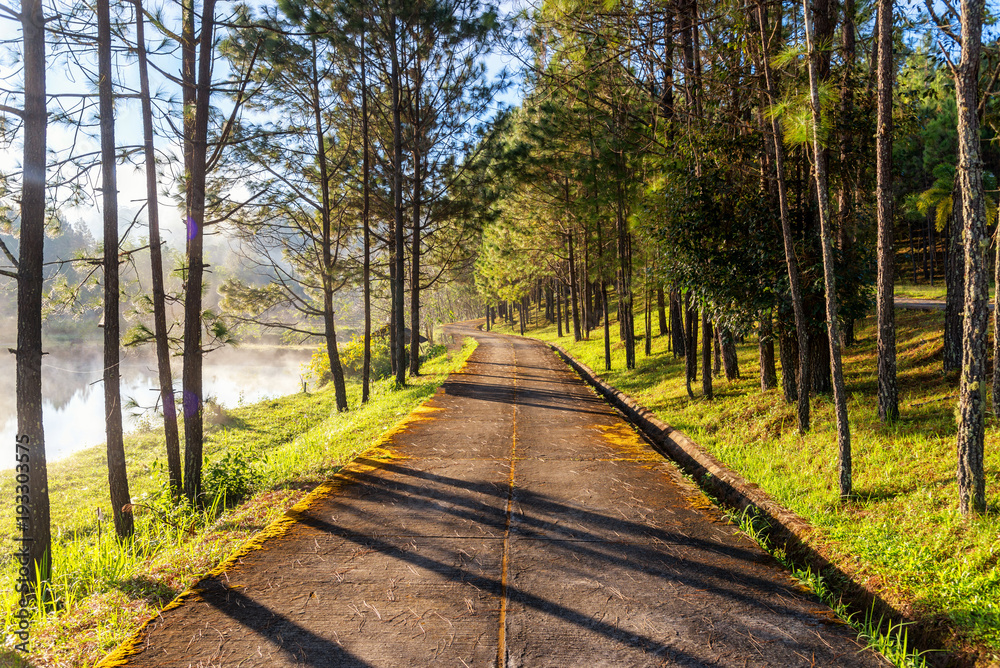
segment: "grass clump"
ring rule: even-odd
[[[119,543],[111,522],[105,453],[102,446],[87,449],[48,466],[54,543],[50,603],[33,609],[30,652],[24,665],[39,668],[87,668],[94,665],[158,610],[291,507],[311,489],[340,469],[342,465],[374,444],[379,437],[435,392],[449,373],[460,368],[476,346],[470,338],[456,353],[443,352],[424,363],[421,376],[399,389],[389,380],[374,383],[368,404],[360,405],[360,384],[348,384],[350,411],[338,414],[332,386],[227,410],[225,419],[208,431],[205,441],[204,483],[211,496],[204,509],[175,503],[168,496],[163,436],[149,431],[125,437],[136,530],[133,539]],[[15,565],[12,560],[15,530],[12,503],[0,508],[0,626],[0,666],[14,661],[12,630],[16,623]],[[0,498],[13,498],[13,481],[6,476],[0,483]]]
[[[738,346],[741,380],[714,379],[715,400],[689,399],[684,386],[684,361],[667,352],[667,337],[653,336],[651,356],[643,356],[643,341],[638,341],[636,370],[625,370],[624,348],[612,326],[612,369],[605,371],[602,328],[592,331],[589,340],[574,343],[571,335],[557,338],[555,326],[533,327],[529,335],[556,343],[671,424],[816,528],[811,540],[846,573],[904,611],[932,623],[942,622],[956,631],[953,648],[973,647],[986,662],[1000,661],[1000,421],[991,415],[987,423],[985,464],[989,513],[967,521],[958,511],[955,450],[958,375],[941,373],[943,313],[897,310],[898,379],[901,419],[889,427],[877,419],[875,330],[873,317],[856,323],[857,344],[844,350],[844,367],[852,434],[855,498],[841,502],[837,486],[836,428],[832,396],[822,394],[812,399],[812,430],[803,436],[798,433],[794,404],[785,403],[781,390],[759,391],[757,343],[752,337]]]

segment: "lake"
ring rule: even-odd
[[[46,345],[43,361],[43,421],[48,462],[60,459],[79,450],[105,442],[103,385],[102,380],[103,356],[101,344],[57,345]],[[311,353],[308,349],[254,346],[221,349],[205,355],[203,375],[204,397],[213,397],[222,406],[230,408],[301,391],[302,364],[309,360]],[[158,416],[131,415],[127,406],[130,398],[143,407],[154,407],[158,398],[158,385],[155,358],[151,347],[138,352],[129,350],[123,357],[121,365],[123,416],[126,433],[137,428],[143,420],[153,417],[154,424],[159,422]],[[12,468],[16,428],[15,365],[14,354],[3,354],[0,360],[0,469]],[[181,383],[181,361],[179,357],[172,362],[175,388],[179,391]]]

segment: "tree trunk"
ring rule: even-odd
[[[685,358],[686,342],[680,293],[676,290],[670,290],[670,312],[673,354],[675,358],[680,357]]]
[[[720,336],[719,327],[714,327],[713,346],[713,362],[712,373],[714,377],[719,377],[722,369],[720,343]]]
[[[182,476],[178,427],[170,362],[170,353],[166,321],[165,296],[162,261],[162,243],[159,227],[157,178],[152,113],[144,32],[144,19],[141,0],[136,0],[136,36],[144,142],[144,152],[151,269],[155,344],[160,394],[162,404],[169,484],[172,496],[176,499],[182,490]]]
[[[797,401],[799,371],[798,366],[799,357],[797,339],[784,327],[779,323],[778,336],[780,361],[782,368],[782,385],[784,398],[787,403],[791,403]]]
[[[631,262],[631,242],[624,210],[625,203],[624,198],[623,185],[619,182],[617,187],[616,220],[619,262],[618,273],[619,320],[623,329],[623,340],[625,347],[627,369],[635,369],[635,349],[633,315],[632,273]]]
[[[854,128],[846,121],[841,124],[845,127],[840,134],[840,160],[844,173],[838,189],[838,208],[840,225],[839,234],[842,260],[847,267],[856,265],[854,200],[858,187],[858,175],[857,160],[852,160]],[[851,80],[855,69],[856,46],[855,31],[855,0],[844,0],[843,5],[842,38],[843,63],[841,85],[841,119],[850,119],[854,112],[854,87]],[[855,342],[855,323],[853,319],[847,319],[844,324],[844,346],[853,346]]]
[[[1000,415],[1000,243],[997,244],[994,266],[994,285],[996,289],[994,299],[994,326],[992,396],[992,407],[995,415]]]
[[[932,289],[934,286],[934,261],[937,255],[937,241],[934,237],[934,224],[932,219],[928,218],[927,221],[927,255],[930,259],[931,263],[930,272],[927,277],[930,279]]]
[[[370,392],[371,353],[371,254],[370,195],[370,153],[367,79],[366,74],[366,64],[367,60],[365,27],[363,26],[361,36],[360,72],[361,76],[362,98],[363,185],[362,204],[363,246],[364,257],[363,264],[364,331],[362,374],[362,403],[368,403]]]
[[[588,236],[585,224],[582,235],[583,243],[583,270],[581,273],[581,316],[584,338],[589,339],[591,324],[592,311],[591,302],[591,294],[589,278],[590,273],[589,262],[589,251]]]
[[[421,127],[422,121],[420,104],[422,84],[422,74],[418,58],[413,70],[416,80],[410,93],[412,100],[413,115],[412,121],[413,145],[412,153],[413,161],[413,229],[411,237],[411,262],[410,311],[411,325],[409,371],[412,376],[419,376],[420,356],[419,344],[420,284],[421,227],[422,174]]]
[[[772,138],[775,148],[776,181],[778,189],[779,205],[790,294],[795,320],[799,363],[798,367],[797,412],[799,430],[802,434],[809,430],[809,391],[808,387],[809,367],[808,353],[809,349],[807,325],[800,284],[798,264],[795,252],[784,177],[784,145],[778,116],[772,116]],[[763,63],[769,104],[773,105],[775,95],[771,77],[769,61],[770,51],[768,47],[765,6],[762,2],[758,4],[758,17],[764,56]]]
[[[394,13],[390,18],[391,97],[393,134],[393,181],[394,239],[394,255],[391,260],[395,269],[394,281],[393,302],[392,306],[396,331],[395,350],[396,358],[395,381],[397,386],[402,387],[406,381],[404,319],[404,280],[405,270],[404,255],[404,213],[402,196],[403,180],[401,101],[401,77],[397,44],[398,36],[396,23],[397,19]]]
[[[726,379],[730,381],[741,378],[740,374],[736,346],[732,331],[727,328],[720,328],[718,338],[720,339],[722,363]],[[773,350],[772,352],[772,362],[773,360]]]
[[[644,314],[644,322],[645,326],[644,337],[644,353],[647,358],[651,355],[652,323],[652,315],[651,306],[653,294],[651,287],[648,284],[648,270],[647,273],[647,283],[645,295]]]
[[[193,130],[190,177],[188,181],[187,256],[188,262],[185,292],[183,395],[185,438],[185,463],[184,486],[185,494],[191,503],[201,504],[202,500],[201,476],[203,459],[203,436],[201,306],[204,267],[203,258],[203,227],[205,219],[207,136],[212,71],[215,0],[204,0],[199,45],[198,78]]]
[[[953,205],[951,219],[949,223],[949,250],[946,257],[946,296],[943,353],[943,372],[957,371],[961,366],[962,354],[963,311],[965,300],[965,250],[963,240],[964,219],[962,213],[962,200],[957,178],[952,194]]]
[[[115,138],[115,120],[113,104],[110,12],[109,0],[98,0],[96,7],[98,30],[98,83],[101,157],[103,226],[104,320],[104,363],[103,376],[107,458],[110,496],[116,533],[120,539],[128,539],[134,532],[133,516],[129,508],[131,501],[129,490],[124,449],[120,383],[120,301],[118,254],[119,246]]]
[[[712,374],[712,353],[714,336],[712,322],[709,317],[707,308],[702,308],[702,385],[703,395],[708,399],[713,399]]]
[[[568,236],[570,279],[574,341],[579,341],[582,339],[580,317],[578,307],[578,299],[576,262],[574,255],[573,232],[569,231]]]
[[[27,561],[27,585],[34,591],[35,582],[48,582],[51,577],[51,544],[50,507],[42,413],[42,382],[41,371],[42,349],[43,248],[45,232],[46,138],[47,130],[45,45],[44,20],[41,0],[21,0],[21,21],[23,40],[24,111],[23,144],[23,181],[20,206],[20,230],[17,272],[17,315],[18,321],[16,363],[17,436],[15,473],[18,485],[17,494],[29,494],[28,522],[23,525],[20,549],[14,556]]]
[[[810,367],[809,386],[813,394],[826,394],[831,392],[833,388],[830,370],[830,361],[828,333],[823,329],[814,331],[810,337]]]
[[[668,334],[668,328],[665,305],[665,294],[662,286],[658,286],[656,290],[659,336],[664,336]]]
[[[958,110],[958,133],[959,155],[957,175],[962,204],[965,246],[965,292],[962,369],[959,390],[957,448],[958,458],[957,477],[961,512],[966,516],[986,512],[985,480],[983,463],[984,451],[986,365],[987,285],[986,249],[989,241],[986,230],[978,109],[978,70],[980,62],[982,27],[984,8],[984,0],[961,0],[962,55],[955,72],[956,98]]]
[[[686,293],[684,298],[686,307],[685,322],[685,330],[686,334],[685,347],[686,354],[685,358],[686,374],[686,387],[689,398],[694,399],[694,395],[691,386],[692,382],[696,379],[697,363],[696,332],[697,334],[697,307],[691,305],[691,297],[690,293]]]
[[[813,140],[818,206],[826,301],[827,330],[829,342],[831,369],[838,435],[839,471],[839,489],[842,498],[850,497],[852,488],[851,444],[841,357],[841,343],[838,319],[838,301],[836,291],[827,177],[827,166],[818,132],[814,132]],[[813,127],[821,128],[821,110],[819,94],[819,57],[813,45],[808,7],[808,0],[803,0],[804,13],[803,17],[809,56],[809,73]]]
[[[876,148],[877,158],[877,218],[878,236],[877,253],[878,257],[877,286],[877,338],[878,416],[881,421],[887,423],[895,421],[899,416],[898,403],[894,302],[895,252],[893,234],[892,149],[892,96],[895,77],[892,58],[893,0],[878,0],[878,86]]]
[[[608,299],[607,282],[603,275],[603,264],[602,267],[601,292],[603,316],[604,350],[605,370],[611,370],[611,355],[610,332],[609,299]]]
[[[560,339],[563,335],[562,312],[561,304],[562,300],[562,288],[561,283],[556,280],[555,297],[555,318],[557,326],[557,335]]]
[[[758,329],[758,341],[760,365],[760,387],[763,392],[777,387],[777,375],[775,365],[775,354],[771,312],[768,310],[761,313]]]
[[[330,188],[324,131],[321,116],[321,103],[315,37],[312,41],[313,60],[312,68],[312,102],[314,118],[314,128],[317,145],[316,157],[319,168],[321,199],[321,247],[324,332],[330,369],[334,384],[337,410],[342,412],[348,410],[346,386],[338,349],[334,317],[332,278],[333,274],[331,207]]]
[[[567,336],[569,335],[571,328],[571,301],[570,297],[571,291],[571,287],[564,284],[563,287],[563,302],[565,318],[565,324],[564,328]]]

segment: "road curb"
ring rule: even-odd
[[[909,641],[919,650],[929,652],[924,658],[930,666],[954,668],[973,668],[976,664],[976,657],[965,652],[941,651],[954,637],[954,630],[942,623],[930,623],[899,610],[863,583],[857,581],[822,554],[808,539],[814,530],[806,520],[776,502],[757,486],[733,471],[684,434],[658,418],[650,410],[622,391],[609,384],[595,372],[556,344],[544,342],[552,349],[591,386],[625,417],[656,450],[673,461],[703,489],[724,505],[738,512],[750,511],[762,516],[770,526],[766,534],[772,548],[783,549],[790,560],[799,568],[808,568],[824,577],[840,595],[850,611],[863,617],[870,613],[882,619],[883,626],[905,624]]]

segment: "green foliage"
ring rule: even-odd
[[[811,145],[815,135],[815,125],[813,121],[810,90],[806,87],[801,90],[789,90],[784,97],[767,112],[768,118],[778,118],[782,126],[785,143],[790,146],[801,145]],[[839,93],[833,82],[825,81],[819,84],[819,93],[822,112],[819,139],[822,146],[828,147],[834,126],[835,110],[839,101]]]
[[[392,376],[389,336],[372,336],[370,346],[371,380],[380,380]],[[364,336],[356,336],[347,344],[339,349],[341,363],[346,377],[360,379],[363,371]],[[309,362],[304,367],[306,378],[319,387],[332,380],[329,357],[325,343],[314,350]]]
[[[206,498],[213,499],[220,498],[224,504],[239,503],[254,491],[259,477],[255,468],[255,461],[259,455],[252,447],[245,443],[227,450],[219,459],[207,465],[204,473],[203,484]]]
[[[370,359],[371,367],[370,372],[372,380],[380,380],[392,376],[390,342],[388,336],[372,336],[370,342]],[[363,370],[364,340],[363,335],[354,337],[348,344],[341,349],[341,361],[345,375],[354,378],[361,378]],[[326,373],[329,374],[329,361],[323,348],[323,358],[326,364]],[[403,348],[408,351],[408,345]]]
[[[370,377],[373,382],[391,377],[391,353],[388,335],[376,335],[371,337],[371,362]],[[341,363],[346,377],[360,380],[363,370],[364,336],[357,336],[339,350]],[[332,379],[326,345],[314,349],[309,362],[304,367],[306,378],[316,385],[323,385]],[[430,359],[441,356],[447,352],[447,348],[439,344],[421,344],[421,364]],[[404,346],[404,351],[408,356],[409,346]]]

